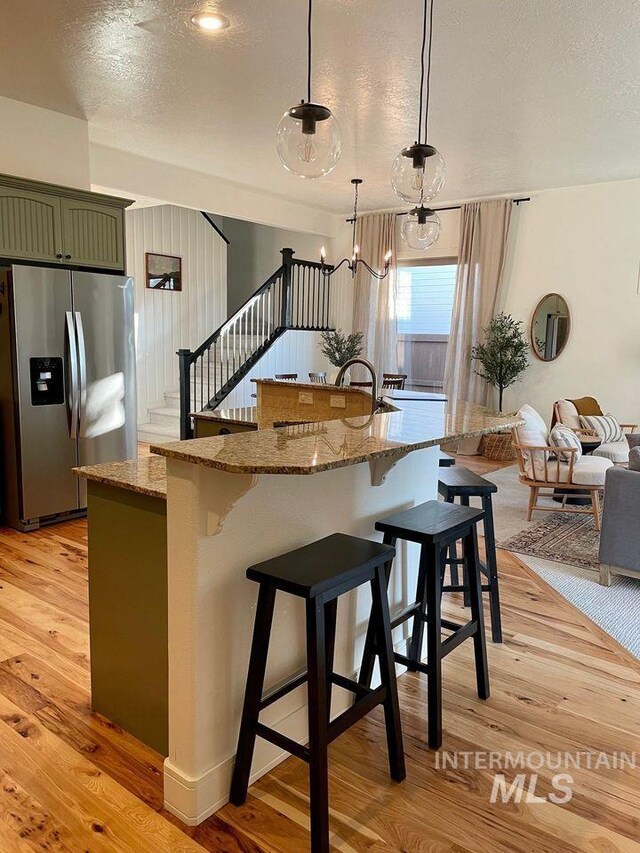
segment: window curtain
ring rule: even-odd
[[[375,270],[384,270],[384,256],[390,250],[392,254],[388,275],[381,281],[376,280],[362,264],[358,265],[354,286],[353,331],[364,333],[362,355],[370,360],[375,366],[380,382],[383,372],[397,372],[396,292],[397,270],[396,239],[396,217],[394,213],[366,214],[358,218],[356,225],[356,243],[359,247],[359,255]],[[369,378],[362,369],[352,374],[359,379]]]
[[[451,327],[445,366],[444,389],[450,401],[462,400],[487,405],[490,401],[491,387],[475,373],[470,351],[480,340],[482,331],[496,314],[499,302],[499,291],[505,263],[512,207],[511,198],[463,204],[461,208],[459,259]]]

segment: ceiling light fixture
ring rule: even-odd
[[[359,186],[363,183],[362,179],[355,178],[350,181],[354,187],[354,210],[353,217],[347,221],[352,223],[352,254],[351,258],[345,258],[335,266],[328,266],[325,262],[326,256],[325,247],[323,246],[320,252],[321,270],[323,275],[328,278],[337,272],[345,263],[354,278],[360,263],[365,267],[372,277],[378,280],[384,279],[388,274],[392,254],[391,250],[387,251],[384,257],[384,265],[383,270],[374,270],[363,258],[359,257],[360,252],[360,248],[356,241],[356,233],[358,214],[358,196]]]
[[[329,174],[335,167],[340,156],[342,145],[339,124],[328,107],[312,103],[311,98],[312,42],[312,0],[309,0],[308,9],[307,42],[307,100],[288,109],[281,119],[276,132],[276,151],[284,167],[289,171],[302,178],[313,179]]]
[[[428,141],[428,129],[430,98],[430,86],[433,22],[433,0],[424,0],[423,28],[418,133],[416,142],[402,150],[395,159],[392,166],[391,182],[396,195],[404,201],[417,205],[422,205],[435,197],[444,185],[446,170],[442,156]],[[429,18],[429,33],[426,78],[426,99],[424,98],[425,78],[425,48],[427,40],[427,18]],[[422,116],[423,101],[426,103],[424,122],[424,142]]]
[[[196,14],[191,17],[191,22],[201,30],[208,33],[215,32],[228,28],[230,24],[229,20],[225,17],[217,13],[204,12]]]

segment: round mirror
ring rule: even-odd
[[[560,355],[567,342],[570,329],[570,316],[568,306],[564,298],[558,294],[548,294],[540,301],[535,309],[531,325],[531,344],[534,354],[543,361],[552,361]]]

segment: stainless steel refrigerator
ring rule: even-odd
[[[86,509],[86,484],[71,472],[77,466],[136,458],[135,340],[133,279],[120,276],[14,264],[0,269],[0,389],[3,479],[2,516],[4,523],[28,531],[43,524],[82,514]]]

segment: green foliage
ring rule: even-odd
[[[474,371],[499,391],[499,408],[502,412],[504,390],[516,382],[529,365],[528,354],[528,344],[522,326],[522,322],[514,320],[509,314],[501,313],[494,317],[487,328],[483,330],[484,342],[472,348],[471,357],[480,363],[481,368]]]
[[[322,342],[321,350],[333,366],[340,367],[350,359],[359,356],[363,350],[362,343],[364,335],[360,332],[349,334],[345,334],[338,330],[331,332],[321,332]]]

